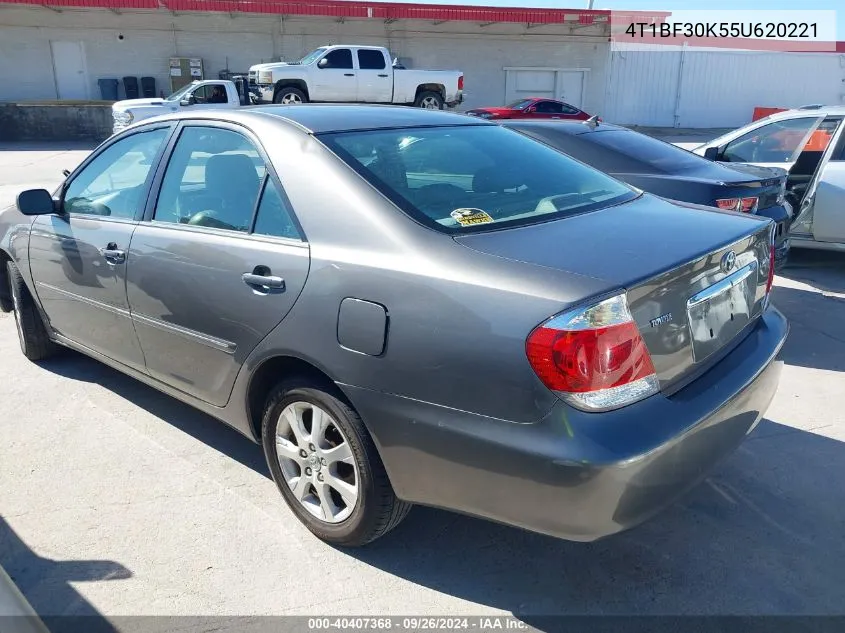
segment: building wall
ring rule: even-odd
[[[90,98],[100,98],[96,79],[129,76],[155,76],[159,88],[169,92],[168,59],[173,56],[202,57],[206,77],[216,78],[221,69],[245,73],[254,62],[297,59],[320,45],[338,43],[383,45],[415,68],[461,69],[466,76],[466,107],[501,104],[505,97],[505,66],[524,66],[558,68],[588,68],[582,106],[588,110],[603,110],[606,89],[609,46],[603,26],[537,26],[452,22],[400,21],[390,24],[375,20],[339,20],[327,18],[287,18],[271,15],[238,15],[202,13],[173,14],[163,10],[113,13],[105,10],[66,9],[59,13],[44,8],[0,6],[0,100],[56,99],[56,90],[50,51],[50,40],[72,40],[84,42]]]
[[[714,128],[741,126],[750,121],[755,107],[794,107],[814,103],[833,105],[845,104],[845,55],[833,53],[800,53],[682,49],[678,47],[665,47],[662,51],[631,48],[627,50],[614,50],[612,54],[607,106],[607,119],[616,123],[652,126]]]

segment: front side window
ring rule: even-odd
[[[369,69],[380,70],[386,68],[385,58],[381,51],[370,49],[359,49],[358,54],[359,68],[363,70]]]
[[[353,69],[353,63],[351,50],[347,49],[336,49],[327,54],[321,63],[320,67],[324,69]]]
[[[638,194],[628,186],[516,132],[499,127],[487,125],[347,132],[321,135],[320,139],[342,159],[407,213],[422,223],[445,232],[462,232],[509,225],[535,223],[610,206],[635,198]]]
[[[720,160],[727,162],[772,163],[784,163],[791,162],[796,151],[803,146],[805,139],[818,120],[818,117],[804,117],[773,122],[754,129],[728,143],[723,150]]]
[[[190,126],[183,129],[167,165],[154,215],[154,221],[192,225],[246,232],[250,230],[257,199],[267,169],[255,145],[242,134],[221,128]]]
[[[192,95],[195,99],[197,104],[221,103],[225,103],[227,102],[225,85],[221,84],[207,84],[194,91]]]
[[[537,113],[554,114],[558,114],[562,113],[562,107],[560,103],[549,101],[542,101],[537,103],[536,110]]]
[[[66,187],[63,196],[63,208],[66,213],[92,215],[124,219],[133,219],[143,202],[141,198],[154,161],[169,133],[168,127],[136,133],[110,145],[87,165]]]

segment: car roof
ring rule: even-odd
[[[765,118],[769,120],[787,119],[802,116],[811,116],[815,114],[820,115],[845,115],[845,106],[825,106],[805,106],[801,108],[794,108],[772,114]]]
[[[138,125],[167,120],[202,119],[239,122],[249,125],[249,121],[265,123],[272,119],[294,125],[305,132],[316,134],[338,132],[421,127],[465,126],[496,125],[486,121],[460,114],[403,106],[381,105],[315,104],[298,105],[277,105],[249,106],[233,109],[215,109],[169,113],[140,121]]]

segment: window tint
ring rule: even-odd
[[[272,179],[268,178],[259,206],[255,225],[254,233],[258,234],[297,239],[302,238],[292,218],[292,214]]]
[[[155,130],[136,133],[112,144],[89,163],[69,184],[64,193],[64,208],[67,213],[96,215],[127,219],[133,218],[143,202],[141,197],[154,160],[169,132],[167,127]]]
[[[360,69],[382,69],[386,68],[385,58],[381,51],[369,49],[358,49],[358,59]]]
[[[365,131],[321,135],[321,139],[354,169],[393,200],[400,208],[421,222],[447,232],[481,229],[494,225],[538,222],[613,205],[638,196],[631,188],[546,146],[499,126],[462,126],[458,127]]]
[[[547,113],[558,114],[562,112],[562,108],[561,104],[555,102],[549,101],[542,101],[537,103],[536,110],[537,113]]]
[[[788,163],[807,134],[816,123],[818,117],[804,117],[773,122],[750,131],[727,144],[719,160],[728,162]]]
[[[172,153],[163,179],[154,217],[156,221],[196,225],[240,231],[248,231],[251,225],[255,206],[266,168],[254,144],[241,134],[225,129],[189,126],[183,130]]]
[[[689,169],[700,168],[705,159],[697,156],[681,148],[646,135],[626,130],[607,130],[593,132],[583,135],[584,140],[624,155],[664,173],[673,173]]]
[[[324,59],[328,62],[321,68],[342,69],[353,69],[353,63],[351,50],[347,49],[336,49],[327,54]]]
[[[209,84],[196,89],[192,94],[198,104],[213,103],[226,103],[226,90],[224,84]]]
[[[561,112],[564,114],[573,115],[579,113],[579,109],[564,103],[561,106]]]

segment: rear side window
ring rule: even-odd
[[[267,178],[264,190],[259,205],[254,230],[256,234],[296,239],[301,239],[300,233],[294,221],[293,216],[286,201],[271,178]]]
[[[385,58],[381,51],[369,49],[358,49],[358,59],[360,69],[373,69],[378,70],[386,68]]]
[[[635,198],[638,194],[628,186],[527,137],[501,127],[487,125],[348,132],[320,135],[321,140],[353,168],[407,213],[422,223],[445,232],[464,232],[518,224],[529,224],[606,207]]]
[[[594,132],[583,135],[585,141],[590,142],[623,155],[652,167],[656,172],[673,173],[687,169],[694,169],[701,166],[702,161],[706,160],[692,153],[673,145],[646,135],[626,130],[608,130]]]

